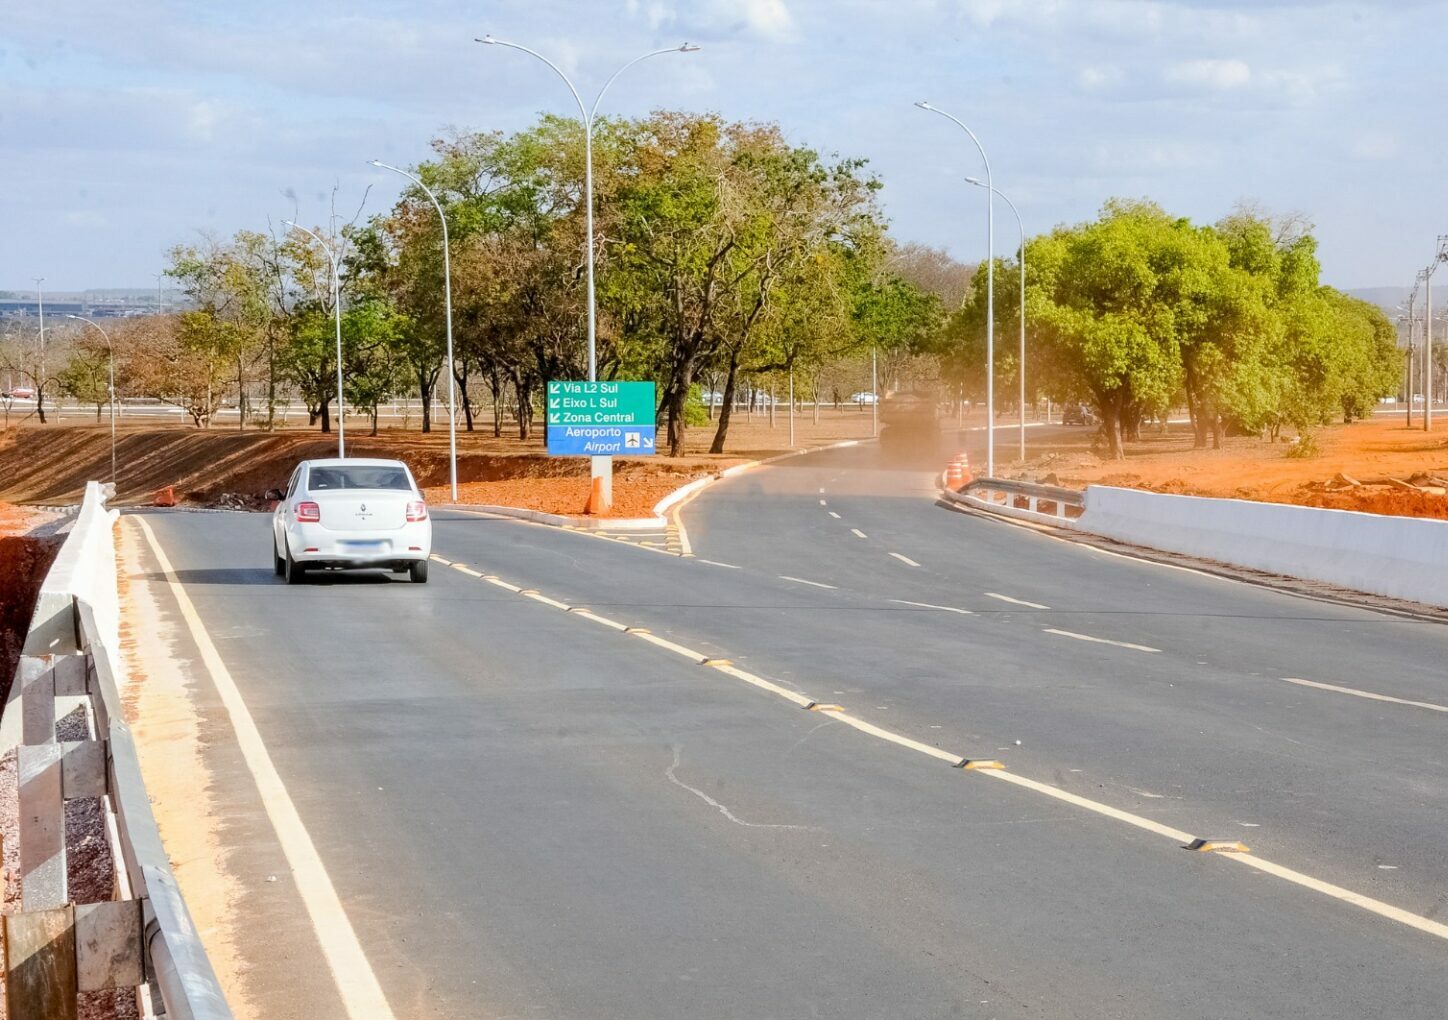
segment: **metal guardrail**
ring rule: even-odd
[[[1085,492],[1068,488],[1016,480],[982,478],[970,481],[959,491],[944,489],[944,498],[952,503],[1016,518],[1066,527],[1076,527],[1075,521],[1085,512]]]
[[[152,812],[132,735],[123,715],[113,656],[114,628],[99,622],[95,604],[78,594],[62,597],[66,589],[103,591],[106,579],[114,586],[113,515],[105,510],[99,487],[91,483],[83,510],[61,554],[46,581],[4,716],[3,742],[17,750],[20,806],[21,912],[3,915],[6,944],[5,976],[9,1015],[37,1020],[74,1020],[79,992],[135,986],[142,1015],[179,1020],[231,1020],[232,1014],[177,885]],[[116,872],[110,900],[75,904],[67,882],[66,801],[96,797],[103,809]],[[84,739],[64,739],[83,727]],[[107,569],[111,578],[93,576]]]

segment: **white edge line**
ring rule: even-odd
[[[315,846],[273,762],[241,694],[164,551],[143,516],[133,518],[141,528],[227,712],[244,759],[256,785],[314,929],[348,1016],[354,1020],[385,1020],[395,1017]]]
[[[1448,706],[1425,702],[1399,698],[1347,687],[1298,678],[1282,677],[1283,681],[1291,684],[1315,688],[1362,698],[1407,706],[1448,713]]]
[[[742,569],[740,566],[707,559],[699,559],[698,562],[728,569]]]
[[[1043,632],[1078,640],[1109,645],[1151,653],[1159,653],[1160,649],[1149,646],[1102,638],[1054,628],[1043,628]]]

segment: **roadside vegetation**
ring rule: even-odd
[[[760,406],[792,378],[797,396],[817,408],[869,389],[871,353],[879,358],[881,390],[933,390],[943,403],[984,397],[986,273],[939,252],[894,241],[876,200],[881,184],[863,160],[826,155],[790,143],[776,124],[729,123],[715,116],[660,111],[644,119],[603,121],[595,140],[599,378],[656,380],[666,450],[726,452],[735,408]],[[1299,450],[1310,452],[1315,427],[1364,416],[1401,381],[1395,329],[1378,309],[1320,284],[1315,241],[1306,223],[1242,208],[1213,225],[1196,225],[1146,201],[1111,200],[1097,219],[1035,236],[1026,245],[1027,400],[1090,405],[1099,421],[1102,454],[1114,458],[1150,423],[1186,406],[1198,446],[1220,446],[1225,435],[1297,433]],[[521,133],[464,132],[436,140],[416,172],[437,194],[448,216],[454,300],[455,370],[461,428],[532,438],[546,380],[584,377],[586,322],[582,128],[576,121],[548,116]],[[240,406],[240,426],[276,427],[279,407],[303,405],[312,426],[331,432],[337,397],[330,263],[318,243],[277,223],[173,249],[168,270],[189,296],[188,308],[171,315],[111,322],[119,394],[166,399],[207,428],[225,403]],[[421,431],[431,431],[446,393],[442,242],[436,211],[415,187],[384,213],[336,213],[316,231],[341,254],[342,352],[347,412],[377,419],[377,407],[400,396],[419,399]],[[55,319],[44,357],[32,331],[13,331],[0,348],[0,366],[35,389],[103,408],[110,349],[98,333]],[[995,266],[997,411],[1013,410],[1021,264],[1009,256]]]

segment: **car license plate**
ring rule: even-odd
[[[381,540],[343,540],[340,544],[345,548],[358,551],[369,550],[377,550],[382,548],[384,544]]]

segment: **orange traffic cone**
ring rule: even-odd
[[[156,493],[153,501],[153,505],[159,507],[175,507],[178,502],[173,486],[167,486]]]

